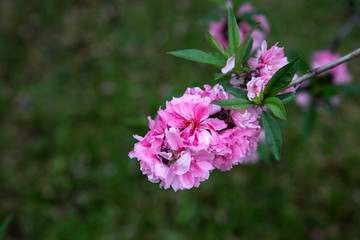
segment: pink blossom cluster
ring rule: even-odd
[[[223,171],[230,170],[232,166],[251,161],[257,148],[258,139],[260,132],[260,127],[258,122],[259,111],[254,108],[239,110],[231,110],[212,104],[212,102],[223,99],[233,98],[233,96],[225,92],[221,85],[212,86],[204,85],[205,90],[198,88],[188,88],[183,96],[179,98],[174,98],[166,103],[166,110],[159,109],[155,121],[148,117],[150,130],[144,137],[134,136],[139,142],[135,144],[134,150],[129,153],[129,157],[138,159],[141,171],[146,174],[151,182],[160,182],[160,186],[166,189],[171,187],[176,191],[180,189],[188,189],[199,186],[200,182],[208,179],[210,172],[216,168]]]
[[[219,21],[213,21],[209,23],[209,33],[214,36],[214,37],[220,44],[220,46],[224,45],[227,49],[229,44],[228,37],[228,26],[227,21],[224,17]],[[261,22],[261,25],[264,31],[258,30],[260,29],[255,29],[253,33],[252,32],[252,37],[254,41],[253,46],[253,50],[259,48],[261,43],[265,38],[265,32],[268,32],[270,29],[270,27],[266,17],[261,14],[253,14],[251,17],[253,21],[257,22]],[[239,29],[240,33],[240,39],[243,39],[245,35],[252,27],[241,18],[241,17],[254,11],[253,6],[249,3],[244,3],[238,10],[236,14]]]
[[[354,77],[348,72],[346,64],[344,63],[333,68],[329,71],[320,75],[320,77],[330,73],[330,80],[329,84],[339,85],[340,84],[347,84],[351,82]],[[315,51],[312,56],[312,60],[311,65],[312,68],[317,68],[323,66],[339,59],[341,56],[340,54],[334,53],[329,50],[323,50],[321,51]],[[295,102],[300,106],[305,108],[309,105],[311,101],[311,97],[310,93],[305,91],[301,91],[296,95]],[[333,104],[338,104],[340,101],[340,96],[335,96],[330,98],[330,102]],[[301,87],[308,87],[310,83],[304,83]],[[319,99],[318,104],[321,105],[323,104],[323,99]]]
[[[283,49],[277,46],[277,43],[267,50],[267,43],[265,40],[261,43],[261,47],[257,51],[255,57],[248,59],[248,65],[254,70],[248,73],[247,79],[242,76],[238,76],[234,74],[230,82],[234,87],[241,88],[245,88],[248,92],[248,97],[250,101],[260,95],[261,90],[264,89],[266,85],[273,75],[282,67],[289,63],[287,57],[285,57]],[[227,65],[223,69],[223,73],[229,72],[235,66],[234,60],[234,56],[228,60]],[[296,88],[292,87],[283,91],[282,93],[290,92],[290,91],[294,92]]]

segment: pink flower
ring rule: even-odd
[[[253,108],[247,108],[249,109],[235,110],[231,110],[230,114],[232,117],[233,122],[235,126],[232,128],[222,131],[216,146],[214,147],[216,156],[213,162],[215,167],[223,171],[230,170],[232,166],[237,164],[242,163],[255,152],[257,148],[258,137],[260,133],[260,128],[259,124],[257,120],[260,116],[258,111]]]
[[[224,18],[219,21],[213,21],[209,23],[209,31],[220,44],[220,46],[224,45],[228,49],[228,29],[227,20]],[[263,23],[261,25],[265,31],[264,32],[256,28],[251,35],[254,41],[252,50],[259,48],[261,43],[265,38],[265,32],[268,32],[270,29],[269,24],[265,16],[260,14],[253,14],[252,17],[254,21]],[[251,13],[254,9],[250,3],[246,3],[241,6],[237,12],[237,16],[239,29],[240,33],[240,40],[242,40],[247,32],[251,29],[251,25],[240,19],[243,15]]]
[[[258,70],[255,76],[273,75],[275,72],[288,63],[288,61],[284,54],[283,48],[281,48],[277,47],[277,43],[274,45],[268,50],[267,49],[267,44],[265,40],[261,43],[261,48],[257,50],[256,56],[254,58],[250,58],[248,61],[249,66]]]
[[[185,147],[183,140],[175,128],[170,128],[170,130],[166,132],[166,138],[168,146],[171,151],[163,154],[162,157],[170,162],[175,160],[175,163],[169,165],[169,168],[166,174],[164,188],[166,189],[172,186],[175,191],[179,189],[189,189],[193,187],[193,186],[198,187],[201,181],[208,179],[210,173],[214,168],[210,162],[214,157],[214,155],[205,150],[193,151]]]
[[[341,57],[338,53],[333,53],[329,50],[325,50],[321,51],[317,51],[313,53],[313,59],[311,65],[312,68],[317,68],[339,59]],[[342,64],[337,66],[338,67],[333,68],[329,71],[332,76],[332,82],[335,84],[346,84],[352,81],[353,77],[348,71],[345,63]],[[325,74],[327,73],[322,73]]]
[[[257,77],[253,77],[252,80],[247,83],[247,89],[248,93],[247,95],[250,101],[256,98],[256,96],[259,96],[262,89],[263,90],[264,90],[267,83],[270,80],[271,76],[269,75],[263,75],[265,76]]]
[[[325,76],[323,75],[329,74],[329,80],[325,79],[321,84],[347,84],[352,81],[353,77],[348,71],[345,63],[331,69],[327,72],[321,74],[320,76]],[[312,68],[317,68],[323,66],[339,59],[341,57],[338,53],[333,53],[329,50],[323,50],[321,51],[315,51],[312,56],[312,60],[311,65]],[[311,100],[311,95],[307,92],[304,91],[297,94],[295,101],[300,107],[305,108],[310,104]],[[340,103],[340,96],[334,96],[328,99],[332,104],[337,105]],[[322,96],[318,96],[316,102],[317,106],[322,106],[326,103]],[[300,86],[311,88],[310,84],[306,82]]]
[[[226,66],[223,68],[222,69],[222,73],[225,74],[229,72],[233,69],[234,69],[235,65],[235,55],[231,57],[227,60]]]
[[[159,110],[156,120],[149,119],[150,130],[144,137],[134,136],[139,142],[135,144],[134,150],[129,153],[129,157],[139,159],[141,172],[146,175],[151,182],[160,182],[160,187],[168,188],[172,187],[175,191],[199,186],[200,182],[208,179],[210,172],[216,167],[222,170],[229,170],[232,165],[241,163],[256,150],[257,142],[260,129],[258,122],[259,112],[253,108],[241,110],[231,110],[225,109],[211,103],[218,100],[232,98],[233,96],[225,92],[221,86],[217,85],[212,88],[205,84],[205,90],[198,88],[188,88],[183,96],[167,102],[165,110]]]
[[[301,92],[297,93],[297,94],[295,98],[295,103],[304,108],[305,108],[309,105],[311,101],[311,97],[309,93],[307,92]]]
[[[175,127],[182,130],[180,134],[182,138],[186,139],[190,147],[196,149],[199,147],[205,148],[209,146],[212,136],[209,130],[216,131],[226,128],[225,122],[215,118],[209,118],[209,116],[221,110],[221,107],[216,105],[211,104],[211,99],[208,97],[203,97],[199,95],[192,95],[186,94],[180,98],[173,98],[173,100],[167,103],[167,109],[158,114],[165,120],[170,127]]]

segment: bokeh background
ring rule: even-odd
[[[137,161],[126,156],[136,142],[132,134],[144,135],[148,130],[146,116],[154,116],[159,106],[172,96],[181,95],[188,86],[214,85],[214,69],[209,66],[189,62],[166,55],[167,51],[190,48],[208,49],[205,43],[206,20],[216,12],[216,4],[208,0],[147,0],[142,1],[120,0],[86,0],[82,1],[60,0],[0,0],[0,221],[11,214],[12,218],[4,239],[67,239],[85,240],[140,239],[147,240],[175,239],[360,239],[360,96],[346,96],[334,116],[323,110],[318,116],[317,127],[307,141],[303,141],[301,134],[302,110],[293,103],[287,104],[289,122],[283,125],[284,146],[281,161],[273,161],[270,166],[263,163],[235,167],[229,172],[213,171],[209,180],[196,188],[185,191],[162,190],[142,175]],[[296,50],[309,60],[311,52],[326,47],[354,10],[349,0],[251,0],[252,4],[267,12],[272,29],[267,39],[270,44],[278,43],[289,53]],[[343,54],[360,47],[360,29],[357,25],[338,49]],[[356,81],[360,84],[360,60],[355,60],[347,64]]]

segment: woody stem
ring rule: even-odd
[[[313,77],[331,69],[345,62],[349,61],[358,57],[359,55],[360,57],[360,47],[352,52],[330,63],[325,65],[318,68],[308,70],[308,73],[292,81],[288,88],[293,86],[298,85],[307,80]]]

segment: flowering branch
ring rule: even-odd
[[[308,73],[292,81],[291,84],[287,87],[294,87],[292,86],[298,85],[307,80],[313,77],[331,69],[343,63],[356,58],[356,57],[360,56],[360,48],[359,48],[354,51],[342,57],[337,60],[318,68],[308,70]]]

